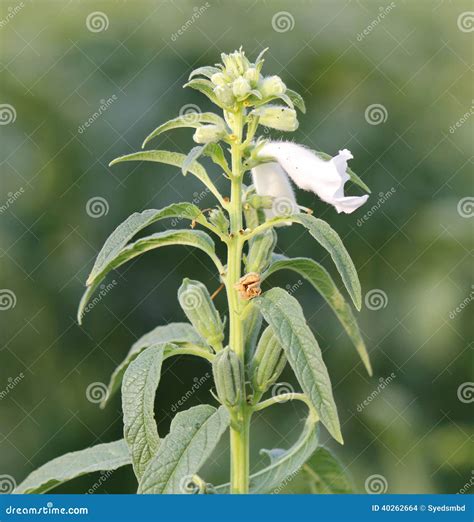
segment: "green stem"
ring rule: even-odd
[[[242,229],[242,153],[241,149],[243,125],[243,113],[241,108],[235,115],[233,129],[235,139],[231,147],[232,161],[231,194],[230,201],[227,206],[230,220],[230,239],[228,243],[228,253],[226,283],[229,311],[229,341],[231,349],[236,353],[245,367],[244,335],[241,311],[241,301],[235,287],[241,276],[241,267],[242,251],[244,242],[241,235]],[[230,431],[231,459],[231,493],[248,493],[249,479],[249,429],[251,412],[246,402],[246,394],[242,393],[241,403],[231,411],[232,419]],[[245,390],[244,377],[241,383],[241,389]]]

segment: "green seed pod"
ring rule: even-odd
[[[213,362],[213,373],[217,394],[222,404],[228,407],[233,407],[237,405],[243,396],[242,389],[243,375],[241,362],[238,356],[228,347],[217,354]]]
[[[205,285],[198,281],[192,280],[185,278],[178,291],[178,299],[181,306],[186,315],[196,330],[207,342],[211,346],[218,349],[222,346],[222,342],[224,338],[224,327],[220,316],[213,303],[209,293]]]
[[[272,254],[276,244],[277,236],[273,229],[269,229],[253,238],[250,243],[248,253],[246,264],[246,271],[251,272],[262,273],[270,263]]]
[[[261,336],[251,363],[251,375],[254,391],[262,393],[266,391],[270,386],[276,382],[285,367],[287,362],[284,351],[274,335],[270,327],[267,327]]]
[[[225,234],[227,234],[229,230],[229,221],[223,211],[221,207],[219,207],[212,210],[209,214],[209,222],[215,226],[218,230]]]

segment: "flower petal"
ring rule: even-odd
[[[272,209],[266,209],[265,214],[268,220],[274,217],[289,215],[299,212],[294,193],[287,175],[281,166],[275,162],[270,162],[257,166],[252,169],[252,175],[253,181],[257,194],[261,196],[270,196],[274,198]]]
[[[340,150],[338,155],[327,161],[318,157],[309,148],[290,142],[269,142],[258,152],[261,157],[274,157],[284,170],[299,188],[314,192],[324,201],[334,206],[338,212],[351,213],[367,201],[369,195],[344,197],[344,185],[349,180],[349,176],[346,172],[347,168],[347,161],[353,157],[348,149]]]

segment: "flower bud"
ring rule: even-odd
[[[219,207],[212,210],[209,214],[209,219],[210,223],[214,225],[218,230],[225,234],[227,234],[229,230],[229,221],[223,211],[221,207]]]
[[[198,281],[192,280],[185,278],[178,291],[178,299],[181,306],[187,317],[197,331],[206,341],[211,346],[217,348],[221,347],[224,336],[224,327],[219,314],[215,307],[213,302],[205,285]]]
[[[246,70],[244,74],[244,78],[249,81],[252,86],[256,86],[260,78],[260,74],[258,70],[254,67],[252,67]]]
[[[248,253],[246,267],[247,272],[255,272],[260,273],[267,268],[270,262],[273,251],[276,244],[277,237],[274,230],[270,229],[258,235],[251,240]]]
[[[254,112],[259,115],[259,123],[264,126],[283,131],[295,131],[298,127],[298,122],[295,110],[280,106],[267,106],[252,112]]]
[[[239,50],[229,54],[222,53],[221,58],[225,68],[225,72],[232,77],[235,78],[245,73],[246,70],[250,67],[250,63],[246,57],[243,51]]]
[[[213,374],[218,397],[222,404],[228,407],[233,407],[237,405],[243,396],[243,374],[241,361],[235,352],[227,347],[217,354],[213,362]]]
[[[271,328],[267,327],[261,336],[251,363],[251,378],[254,391],[260,393],[264,393],[270,386],[276,382],[286,365],[287,360],[283,349],[277,340]]]
[[[214,92],[218,100],[223,106],[228,107],[234,105],[235,99],[231,87],[227,85],[219,85],[214,88]]]
[[[211,82],[215,84],[216,85],[220,85],[220,86],[224,85],[228,83],[229,79],[224,73],[218,72],[220,73],[216,73],[211,76]]]
[[[264,98],[272,97],[281,95],[286,92],[286,86],[283,82],[280,77],[276,76],[265,77],[260,83],[259,86],[259,90]]]
[[[197,143],[204,144],[217,141],[223,137],[225,133],[224,129],[220,126],[210,124],[212,125],[204,125],[196,129],[192,139]]]
[[[250,83],[244,77],[240,76],[232,83],[232,88],[234,96],[239,100],[244,98],[250,93],[251,89]]]

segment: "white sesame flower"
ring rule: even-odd
[[[290,142],[268,142],[258,152],[259,158],[274,158],[275,162],[265,163],[252,169],[252,175],[257,194],[277,198],[286,198],[296,204],[295,197],[287,176],[301,189],[310,191],[318,195],[320,199],[334,206],[338,213],[352,213],[367,201],[369,195],[357,196],[344,196],[344,185],[351,178],[347,173],[347,160],[354,158],[348,149],[340,150],[338,155],[329,160],[323,160],[306,147]],[[275,213],[268,212],[266,217],[272,217]]]

